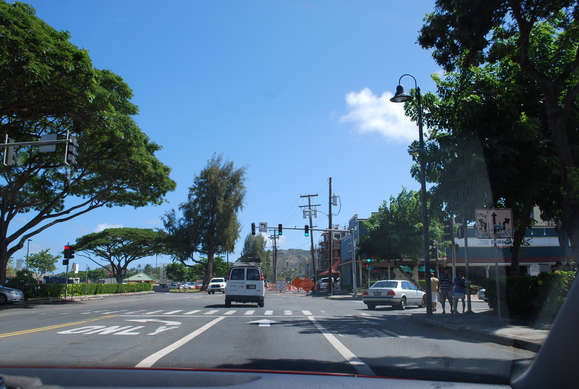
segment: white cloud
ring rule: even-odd
[[[389,100],[394,95],[389,92],[385,92],[380,96],[375,95],[369,88],[365,88],[358,92],[351,92],[346,95],[346,102],[348,109],[348,113],[340,118],[340,122],[354,122],[356,131],[362,134],[375,132],[384,136],[389,140],[404,142],[410,142],[418,138],[418,128],[416,123],[411,121],[404,113],[404,104],[400,103],[394,103]]]
[[[104,229],[115,228],[123,228],[123,224],[111,225],[112,224],[102,223],[100,224],[98,224],[94,232],[100,232],[104,230]]]

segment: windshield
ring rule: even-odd
[[[25,0],[18,2],[0,0],[0,122],[1,130],[0,282],[23,293],[0,292],[0,375],[3,367],[60,367],[282,371],[503,384],[534,361],[575,278],[579,235],[578,176],[579,148],[577,95],[579,44],[572,38],[576,5],[563,8],[556,2],[530,2],[543,11],[529,16],[529,34],[520,33],[512,1],[337,1]]]
[[[394,288],[398,287],[398,283],[397,282],[389,281],[378,281],[372,285],[372,288]]]

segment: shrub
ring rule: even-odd
[[[508,312],[509,316],[537,320],[535,319],[551,320],[555,317],[563,303],[576,276],[576,272],[558,272],[552,273],[541,273],[537,276],[499,277],[500,304],[501,312]],[[485,289],[485,294],[488,298],[490,308],[494,310],[498,308],[495,278],[483,279],[483,285]]]

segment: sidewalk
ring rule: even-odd
[[[551,325],[549,324],[535,324],[518,321],[512,321],[508,319],[498,319],[495,312],[489,310],[463,314],[446,314],[434,313],[430,315],[423,313],[412,314],[411,317],[417,324],[429,327],[436,326],[453,333],[460,333],[460,335],[473,338],[477,340],[482,340],[536,352],[538,351],[548,335]]]
[[[513,320],[504,317],[499,320],[495,312],[486,307],[482,309],[475,309],[473,313],[459,314],[442,314],[440,310],[430,315],[423,313],[414,313],[410,316],[416,324],[427,327],[437,327],[450,333],[459,333],[463,336],[527,350],[537,352],[545,341],[552,324],[530,323],[525,321]],[[361,296],[345,295],[333,295],[326,298],[341,300],[361,300]]]

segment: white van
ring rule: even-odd
[[[231,268],[228,274],[226,283],[225,306],[230,307],[232,302],[247,303],[252,302],[257,303],[259,307],[264,307],[265,288],[265,284],[263,272],[259,266],[245,265],[239,265]]]

